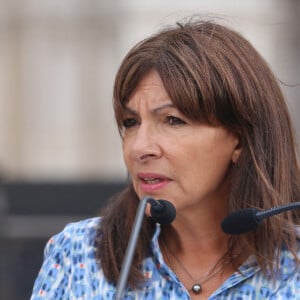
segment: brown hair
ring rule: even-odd
[[[208,21],[203,22],[190,22],[166,29],[138,43],[125,57],[116,76],[114,91],[114,107],[116,120],[120,131],[122,127],[122,120],[125,104],[143,76],[153,69],[158,72],[168,93],[176,107],[188,118],[212,123],[216,121],[240,137],[242,153],[231,174],[231,188],[228,212],[250,207],[265,209],[295,201],[300,197],[300,178],[296,155],[296,149],[287,108],[277,81],[266,63],[249,42],[236,32],[224,26]],[[139,200],[130,186],[105,212],[101,225],[102,238],[98,248],[98,257],[100,258],[103,270],[108,279],[116,282],[119,274],[134,216]],[[296,237],[294,225],[300,222],[296,213],[288,212],[268,219],[253,232],[232,238],[234,245],[238,244],[243,248],[249,249],[250,254],[254,254],[263,270],[274,270],[274,261],[278,263],[281,248],[284,244],[296,257]],[[142,261],[146,254],[152,232],[152,225],[145,219],[129,281],[130,286],[136,286],[142,279],[139,268]],[[228,255],[232,255],[232,248],[228,248]]]

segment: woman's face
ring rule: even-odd
[[[146,196],[151,196],[156,199],[165,199],[171,201],[178,211],[203,205],[210,205],[214,203],[220,203],[220,200],[227,199],[228,191],[228,185],[225,179],[230,164],[238,159],[240,152],[238,138],[224,128],[192,121],[186,117],[175,107],[165,89],[158,73],[153,70],[142,79],[128,101],[125,115],[123,121],[123,153],[125,162],[132,179],[134,188],[140,199]]]

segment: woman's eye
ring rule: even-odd
[[[167,122],[168,124],[173,126],[176,125],[186,124],[186,122],[179,118],[174,116],[167,116]]]
[[[124,120],[123,119],[122,126],[124,128],[129,128],[135,126],[137,124],[137,120],[133,118],[128,118]]]

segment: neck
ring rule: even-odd
[[[161,236],[168,248],[176,255],[182,256],[189,255],[190,258],[194,256],[198,259],[200,259],[199,252],[204,261],[206,261],[208,257],[212,257],[212,261],[214,258],[223,256],[226,252],[228,247],[229,238],[223,233],[218,230],[212,230],[205,232],[197,232],[192,228],[186,227],[178,232],[176,227],[171,226],[164,229]]]
[[[181,252],[189,252],[195,250],[198,254],[200,250],[204,253],[220,252],[227,248],[229,236],[222,231],[220,224],[224,217],[225,217],[224,210],[213,210],[210,212],[204,211],[200,209],[198,211],[194,208],[190,211],[178,212],[177,216],[174,222],[163,230],[165,235],[168,246],[180,253]]]
[[[162,232],[160,238],[160,244],[165,261],[176,274],[188,290],[193,295],[193,286],[198,283],[201,287],[201,294],[195,293],[201,297],[208,297],[213,290],[214,290],[236,270],[233,267],[232,262],[226,255],[228,252],[230,240],[229,236],[222,231],[220,225],[222,220],[225,216],[226,209],[217,207],[214,208],[202,207],[188,209],[184,211],[178,211],[175,221],[170,225],[162,228]],[[239,264],[241,258],[238,254],[238,249],[232,255],[232,259]]]
[[[226,260],[225,256],[228,246],[228,238],[222,233],[215,234],[218,230],[211,230],[210,234],[202,231],[190,230],[188,226],[185,227],[185,230],[177,231],[175,226],[169,226],[163,230],[160,239],[160,244],[165,261],[177,276],[186,288],[190,294],[192,299],[194,297],[201,299],[207,299],[208,295],[214,290],[234,271],[231,266],[230,261]]]

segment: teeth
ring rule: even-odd
[[[161,180],[157,178],[144,178],[143,180],[149,184],[153,184],[158,182]]]

